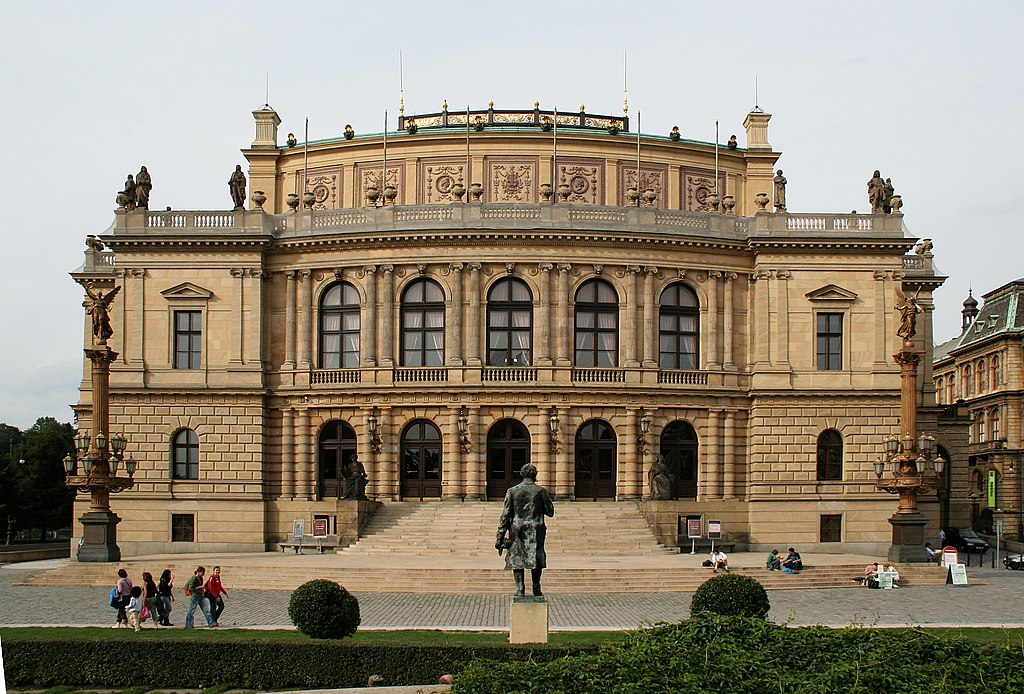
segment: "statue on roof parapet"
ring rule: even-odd
[[[786,186],[788,182],[783,175],[783,170],[779,169],[773,179],[775,202],[774,204],[776,212],[782,212],[786,211]]]
[[[151,177],[148,172],[147,167],[143,165],[135,178],[135,207],[148,210],[149,206],[150,194],[153,186]]]
[[[234,207],[233,211],[240,211],[244,210],[246,194],[246,178],[241,168],[241,165],[236,165],[236,168],[230,177],[228,183]]]

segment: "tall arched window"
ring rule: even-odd
[[[182,429],[175,434],[172,439],[172,459],[173,465],[172,474],[174,479],[191,480],[198,479],[199,465],[199,442],[196,433],[190,429]]]
[[[1000,407],[996,406],[991,411],[990,416],[992,440],[996,441],[1001,439]]]
[[[672,481],[672,498],[696,498],[698,485],[698,440],[695,430],[689,422],[676,420],[664,428],[660,441],[660,450]]]
[[[833,429],[827,429],[820,434],[817,441],[817,480],[822,481],[829,481],[842,480],[843,476],[842,468],[843,448],[843,442],[840,433]]]
[[[487,314],[488,318],[487,337],[488,350],[487,363],[491,366],[529,366],[532,362],[532,320],[533,306],[531,292],[525,283],[515,278],[504,278],[495,283],[488,293]]]
[[[987,441],[987,430],[986,432],[987,417],[985,411],[979,411],[977,417],[977,442],[980,443]]]
[[[955,373],[950,373],[947,378],[947,400],[949,404],[954,404],[957,398],[956,381],[956,377]]]
[[[966,365],[964,368],[964,375],[963,384],[964,396],[968,397],[972,395],[972,381],[973,373],[971,365]]]
[[[360,298],[356,289],[349,283],[337,283],[332,286],[322,295],[320,309],[320,368],[327,369],[350,368],[358,368],[360,357]]]
[[[993,355],[991,358],[991,388],[994,390],[999,388],[1002,379],[1001,364],[999,355]]]
[[[984,359],[983,359],[978,362],[976,373],[976,390],[978,394],[985,392],[985,381],[987,374],[986,363]]]
[[[429,497],[440,497],[442,476],[442,439],[440,431],[433,423],[427,420],[415,420],[406,427],[401,436],[401,489],[403,499],[423,499]]]
[[[336,420],[325,425],[321,431],[318,442],[319,478],[319,497],[343,497],[345,471],[357,457],[357,440],[355,431],[347,422]]]
[[[426,278],[413,281],[403,293],[401,305],[402,365],[411,367],[434,366],[442,366],[444,362],[444,330],[445,310],[443,289],[434,281]]]
[[[935,379],[936,399],[937,404],[943,404],[944,390],[944,381],[942,377],[938,377]]]
[[[666,288],[661,294],[659,324],[659,368],[666,369],[695,370],[699,368],[698,356],[699,330],[699,303],[695,292],[684,283],[675,283]]]
[[[604,280],[592,279],[582,284],[575,296],[575,365],[581,367],[617,367],[618,345],[618,297],[611,285]]]

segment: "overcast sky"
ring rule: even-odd
[[[270,103],[282,117],[281,141],[289,130],[300,136],[308,115],[311,139],[336,137],[348,122],[359,132],[378,132],[386,108],[396,128],[400,49],[403,53],[406,113],[436,112],[445,98],[453,108],[484,108],[491,99],[497,108],[557,107],[612,114],[622,111],[623,53],[627,50],[630,116],[642,111],[642,131],[663,135],[676,124],[687,138],[714,140],[714,120],[720,119],[723,139],[736,132],[744,143],[743,118],[753,105],[756,76],[759,106],[773,114],[769,134],[787,178],[791,212],[867,212],[866,182],[877,167],[903,197],[906,226],[915,236],[933,238],[937,266],[950,277],[937,295],[935,340],[946,341],[959,333],[961,303],[972,285],[976,297],[1024,274],[1020,257],[1024,187],[1008,167],[1024,160],[1020,121],[1024,2],[833,3],[559,2],[478,3],[206,2],[157,3],[6,2],[0,14],[0,131],[6,134],[0,177],[5,252],[0,256],[5,328],[0,345],[0,421],[26,428],[42,415],[70,422],[82,368],[82,292],[67,274],[82,262],[85,234],[103,232],[113,220],[114,195],[143,163],[153,176],[153,209],[230,209],[226,180],[255,134],[251,112],[265,101],[266,77],[270,73]]]

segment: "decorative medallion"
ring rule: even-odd
[[[313,209],[317,210],[332,209],[339,209],[342,205],[338,184],[341,179],[341,169],[318,169],[310,170],[306,180],[306,190],[313,194]]]
[[[452,158],[443,160],[428,160],[420,162],[420,189],[418,197],[421,204],[447,203],[459,201],[458,197],[452,193],[457,184],[468,187],[467,178],[465,174],[466,167],[465,160]]]
[[[684,170],[682,177],[682,191],[683,209],[690,211],[708,211],[708,196],[716,191],[714,172],[710,171]],[[725,176],[720,174],[718,185],[718,191],[725,192]]]
[[[600,160],[583,159],[566,157],[558,159],[558,185],[569,185],[569,196],[567,201],[571,203],[596,205],[604,203],[603,183],[604,179],[604,162]]]
[[[499,158],[488,158],[486,162],[487,178],[488,187],[487,198],[488,202],[536,202],[537,198],[536,182],[537,174],[537,159],[519,159],[515,160]]]

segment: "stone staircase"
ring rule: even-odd
[[[25,583],[37,585],[78,585],[113,586],[117,569],[123,566],[136,581],[146,569],[156,576],[165,568],[171,568],[179,590],[199,563],[209,568],[220,564],[227,588],[289,591],[311,578],[328,578],[355,592],[507,594],[513,591],[513,580],[493,546],[501,505],[493,502],[439,503],[394,502],[383,505],[358,542],[333,554],[318,554],[315,548],[307,548],[302,555],[293,553],[161,555],[108,564],[80,564],[76,562],[32,577]],[[705,555],[678,554],[675,549],[658,544],[635,503],[565,502],[556,505],[556,516],[548,521],[547,551],[549,568],[544,572],[543,586],[547,594],[591,594],[691,592],[713,575],[700,565]],[[831,555],[805,557],[810,567],[799,575],[766,571],[762,553],[731,553],[730,563],[734,573],[751,575],[769,590],[860,587],[850,579],[862,574],[867,557]],[[931,565],[899,566],[903,585],[943,585],[946,572]]]

